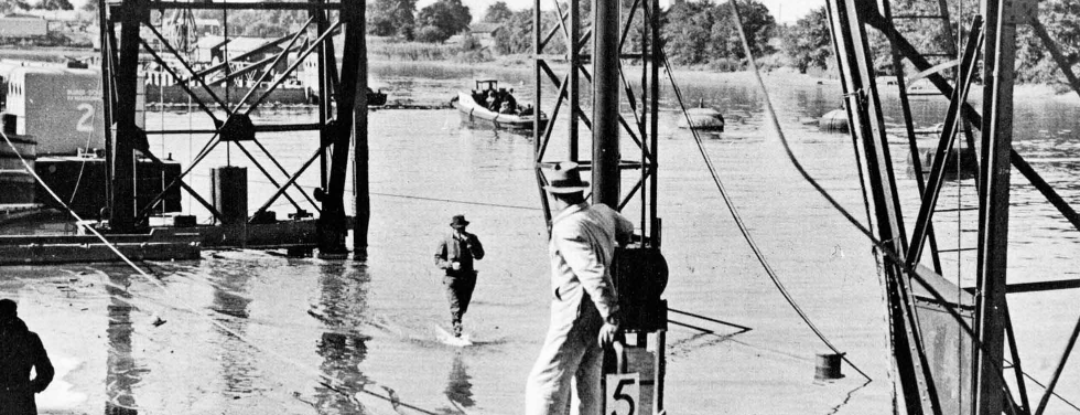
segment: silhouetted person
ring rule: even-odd
[[[0,299],[0,415],[36,415],[37,411],[34,394],[44,391],[53,379],[54,370],[40,339],[36,333],[29,331],[26,325],[17,315],[17,304],[11,299]],[[31,380],[30,375],[32,367],[36,373],[36,377]]]

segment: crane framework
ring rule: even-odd
[[[1045,197],[1069,223],[1080,231],[1080,216],[1013,147],[1013,95],[1017,26],[1029,24],[1068,80],[1072,89],[1080,95],[1080,83],[1038,17],[1038,3],[1033,0],[983,0],[972,20],[959,25],[967,34],[955,37],[950,26],[950,7],[947,0],[927,1],[927,7],[894,15],[889,1],[828,0],[827,8],[851,131],[863,159],[880,252],[883,258],[893,356],[899,381],[900,403],[908,414],[1043,414],[1080,335],[1080,320],[1069,334],[1066,346],[1040,396],[1030,394],[1009,312],[1007,294],[1031,293],[1080,288],[1080,279],[1009,284],[1007,260],[1011,172],[1015,170]],[[912,234],[907,233],[891,159],[868,29],[881,33],[890,46],[912,162],[921,197]],[[976,150],[977,241],[974,246],[940,249],[934,235],[934,213],[945,210],[939,198],[948,175],[946,161],[957,152],[959,135],[965,136],[967,148]],[[922,171],[903,68],[914,67],[949,103],[928,171]],[[938,50],[919,50],[904,26],[913,19],[941,19],[945,38],[957,41]],[[943,278],[941,255],[975,254],[973,275]],[[966,101],[981,61],[983,89],[982,109],[976,109]],[[976,282],[974,287],[956,287],[964,279]],[[962,293],[949,299],[942,293]],[[924,252],[932,265],[923,265]]]
[[[166,194],[164,190],[145,206],[135,202],[133,185],[134,161],[138,155],[160,163],[147,144],[146,135],[211,135],[180,176],[164,186],[165,190],[180,187],[209,211],[220,224],[228,222],[219,209],[184,181],[190,173],[214,151],[234,144],[277,190],[250,217],[243,211],[237,245],[246,245],[249,224],[256,225],[275,201],[284,196],[297,210],[299,219],[304,216],[300,196],[318,211],[315,241],[297,237],[320,248],[320,255],[335,256],[346,255],[345,184],[349,159],[353,157],[357,217],[353,237],[354,256],[362,258],[366,255],[369,202],[367,188],[367,136],[366,97],[367,81],[364,2],[312,0],[307,2],[186,2],[147,0],[99,1],[103,97],[105,110],[107,150],[110,230],[116,233],[144,232],[154,205]],[[307,12],[307,21],[288,35],[231,59],[240,59],[278,46],[281,52],[243,67],[233,67],[227,52],[222,63],[197,70],[190,57],[190,38],[161,30],[152,23],[151,11],[159,11],[162,16],[187,14],[193,10],[208,10],[223,13],[224,42],[230,41],[227,12],[242,10]],[[213,129],[142,129],[134,123],[138,104],[139,67],[150,59],[157,64],[190,96],[192,104],[213,121]],[[287,80],[311,56],[316,61],[318,122],[254,125],[250,114],[268,102],[267,98]],[[317,134],[318,147],[295,171],[288,171],[260,141],[261,134],[291,131],[291,138]],[[320,187],[312,195],[298,185],[296,180],[317,162],[321,168]],[[222,96],[211,87],[223,83],[226,91],[241,80],[268,87],[246,87],[238,100]],[[344,32],[340,64],[335,53],[334,34]],[[266,230],[270,235],[289,233],[288,225]]]
[[[545,108],[544,99],[554,100],[551,116],[545,126],[537,116],[534,126],[536,176],[545,218],[549,226],[554,212],[543,188],[548,182],[544,172],[556,163],[573,162],[592,174],[591,203],[605,204],[637,222],[638,237],[634,243],[616,253],[612,273],[628,333],[627,366],[641,375],[641,397],[638,406],[643,412],[664,413],[665,334],[667,326],[667,302],[660,298],[667,281],[667,265],[660,252],[661,222],[657,215],[657,140],[660,67],[663,63],[660,47],[660,13],[658,0],[591,1],[587,0],[549,1],[552,12],[544,12],[542,0],[533,0],[534,82],[536,108]],[[624,154],[620,141],[622,135],[632,140],[631,150]],[[582,142],[590,143],[589,152],[582,154]],[[566,128],[565,136],[552,134],[558,128]],[[620,106],[631,109],[631,114],[620,113]],[[561,155],[553,155],[552,148],[559,147]],[[557,91],[551,98],[544,94]]]

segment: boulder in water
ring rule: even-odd
[[[843,109],[835,109],[828,112],[821,117],[818,121],[818,125],[820,130],[834,131],[839,132],[847,132],[849,127],[846,111]]]
[[[680,117],[677,124],[679,128],[691,128],[700,130],[723,131],[725,123],[723,116],[720,112],[712,108],[693,108],[686,111],[686,117]],[[690,123],[686,122],[689,117]]]

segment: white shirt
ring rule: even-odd
[[[610,267],[617,242],[617,238],[625,240],[633,231],[633,223],[606,205],[600,204],[590,206],[582,203],[564,208],[552,221],[552,228],[549,250],[552,267],[552,290],[556,298],[568,297],[575,290],[583,289],[590,296],[605,321],[617,305],[617,296],[611,278]]]

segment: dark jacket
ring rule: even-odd
[[[54,377],[54,369],[38,335],[30,331],[22,320],[17,318],[10,323],[0,325],[0,415],[37,415],[34,394],[45,390]],[[36,376],[32,381],[30,378],[31,367],[35,370]]]
[[[474,234],[466,233],[464,240],[458,239],[453,232],[441,240],[435,251],[434,259],[437,266],[445,270],[447,276],[468,276],[474,274],[474,268],[473,261],[482,259],[485,254],[483,247],[479,240]],[[461,262],[461,269],[457,271],[453,270],[451,265],[454,261]]]

